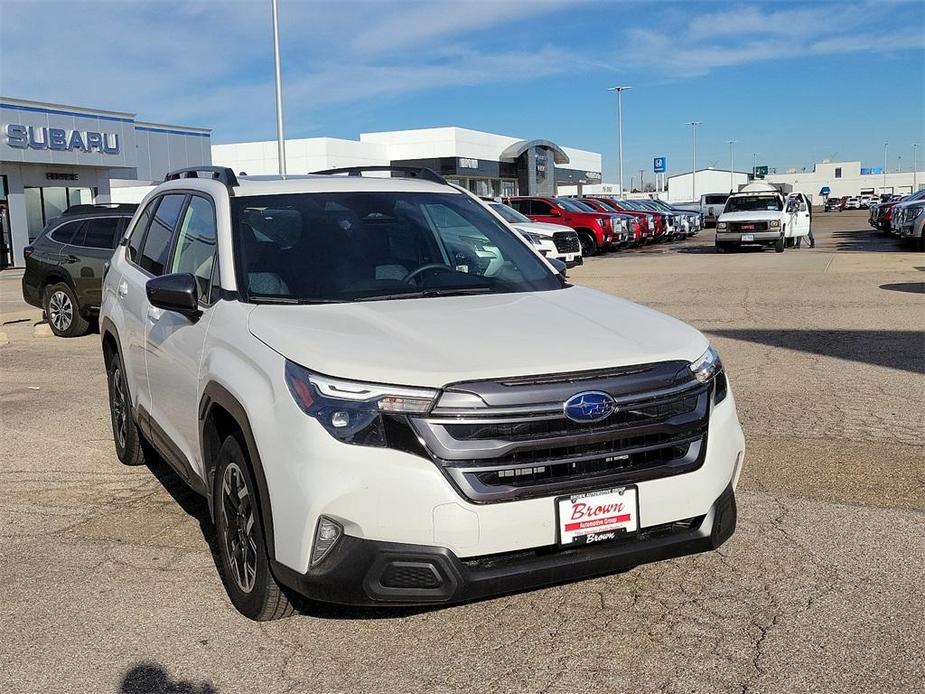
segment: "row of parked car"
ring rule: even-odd
[[[702,227],[702,217],[699,213],[678,209],[658,199],[628,199],[602,195],[598,196],[519,196],[488,203],[503,217],[523,233],[536,233],[540,238],[526,237],[544,253],[540,243],[552,243],[558,252],[549,254],[569,264],[575,264],[585,257],[629,247],[637,247],[650,243],[681,239],[697,233]],[[573,252],[575,235],[580,247],[580,257],[564,256]],[[543,233],[552,237],[544,240]]]
[[[915,193],[901,197],[895,195],[891,200],[870,206],[869,224],[874,228],[915,244],[920,251],[925,251],[925,234],[923,234],[923,222],[925,222],[925,187]]]
[[[827,198],[824,204],[824,209],[826,212],[835,211],[840,211],[856,209],[868,209],[882,202],[897,201],[903,196],[897,195],[888,195],[880,196],[869,194],[859,196],[853,196],[831,197]]]

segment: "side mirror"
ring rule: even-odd
[[[549,212],[550,216],[558,217],[562,217],[562,212],[558,209],[554,207],[552,207]]]
[[[566,263],[561,260],[557,258],[547,258],[547,261],[553,266],[556,271],[563,279],[567,277],[567,267]]]
[[[193,320],[197,319],[201,313],[198,303],[198,289],[195,277],[189,273],[175,273],[152,278],[146,284],[146,291],[147,297],[152,306],[162,309],[179,313]]]

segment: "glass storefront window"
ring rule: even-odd
[[[50,220],[64,212],[68,207],[67,188],[42,188],[43,200],[46,224]]]
[[[27,187],[24,189],[26,209],[28,235],[30,243],[39,235],[44,227],[44,216],[42,206],[42,190],[38,188]]]
[[[92,204],[94,192],[92,188],[34,187],[24,187],[28,233],[30,242],[38,236],[49,221],[60,215],[70,206],[81,204]]]

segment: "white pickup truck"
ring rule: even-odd
[[[810,234],[811,212],[809,201],[803,193],[796,192],[784,195],[772,186],[764,183],[752,183],[729,197],[723,210],[717,221],[715,246],[718,252],[747,245],[764,245],[773,246],[776,252],[783,252],[786,246],[799,245],[800,240]]]

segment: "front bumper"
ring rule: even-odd
[[[764,244],[776,242],[780,238],[781,234],[778,229],[773,231],[739,232],[716,232],[716,242],[726,244]],[[752,236],[752,240],[743,242],[742,237],[749,234]]]
[[[705,515],[685,522],[647,528],[625,539],[594,545],[563,549],[553,545],[529,551],[462,559],[447,548],[378,541],[344,536],[332,552],[317,566],[302,575],[275,561],[273,567],[276,578],[291,589],[311,599],[338,604],[366,606],[453,604],[628,570],[642,564],[716,549],[734,533],[738,512],[731,483],[715,501]]]

